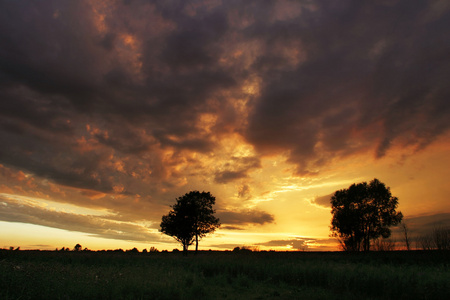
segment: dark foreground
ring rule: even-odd
[[[201,252],[195,256],[191,253],[186,258],[180,253],[122,253],[15,251],[0,250],[0,299],[198,299],[403,299],[450,299],[450,253],[429,251],[352,253],[335,252],[327,253],[297,252],[293,253],[273,252],[236,253],[230,252]]]

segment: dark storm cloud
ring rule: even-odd
[[[220,51],[217,41],[227,28],[226,13],[220,10],[206,11],[194,18],[183,13],[184,5],[181,1],[173,14],[168,14],[168,8],[156,8],[164,3],[151,3],[136,1],[114,7],[103,7],[95,2],[43,1],[32,3],[25,1],[7,1],[1,3],[0,39],[2,46],[0,50],[0,93],[2,100],[0,104],[0,140],[2,145],[10,145],[0,150],[0,163],[28,171],[61,184],[81,188],[110,192],[119,180],[117,171],[104,165],[111,157],[136,156],[137,160],[146,157],[146,162],[135,162],[136,166],[150,169],[154,177],[165,178],[166,171],[157,147],[198,152],[211,152],[215,143],[211,134],[200,134],[196,122],[199,114],[213,112],[224,107],[221,103],[215,108],[207,105],[206,101],[223,88],[233,88],[236,79],[227,70],[218,66]],[[86,138],[89,150],[80,149],[80,140]],[[154,31],[152,27],[164,27],[167,22],[170,30]],[[139,42],[143,47],[133,52],[133,41]],[[142,69],[134,71],[131,59]],[[86,132],[85,126],[91,125],[91,132]]]
[[[93,175],[105,168],[103,165],[109,157],[110,151],[98,151],[97,153],[81,154],[76,151],[76,144],[72,139],[72,135],[61,135],[53,133],[44,133],[37,129],[25,125],[24,132],[20,134],[8,130],[0,131],[0,138],[7,147],[0,147],[0,156],[3,164],[16,167],[20,169],[25,170],[43,178],[47,178],[59,184],[74,187],[90,189],[107,192],[112,191],[113,183],[107,177],[100,179]]]
[[[221,135],[229,133],[242,135],[260,154],[287,153],[290,162],[298,165],[297,172],[315,174],[332,159],[371,150],[378,158],[388,154],[393,145],[424,148],[449,129],[449,89],[450,7],[445,1],[315,1],[217,1],[117,1],[113,3],[92,1],[33,1],[18,0],[0,2],[0,144],[0,164],[26,171],[62,185],[110,193],[123,183],[125,193],[155,193],[161,183],[166,187],[176,186],[178,178],[184,175],[175,168],[183,153],[210,153],[216,151]],[[220,184],[247,177],[250,171],[261,167],[258,158],[251,162],[235,161],[208,174]],[[207,130],[198,123],[204,113],[216,116],[215,125]],[[244,92],[247,82],[257,82],[256,92],[250,96]],[[232,103],[236,100],[246,100],[240,109]],[[173,150],[170,159],[162,151]]]
[[[315,10],[305,10],[295,19],[268,24],[256,23],[248,30],[248,38],[261,40],[266,47],[256,61],[253,69],[262,76],[262,89],[261,96],[250,116],[247,138],[262,151],[290,150],[290,162],[298,164],[298,173],[314,173],[333,156],[343,156],[361,151],[374,151],[377,157],[385,156],[394,142],[403,145],[413,145],[419,149],[426,146],[449,128],[449,86],[444,78],[448,77],[450,70],[448,54],[450,47],[449,36],[450,14],[449,5],[436,1],[407,1],[383,2],[341,1],[337,4],[326,1],[315,1]],[[296,41],[301,45],[298,56],[303,55],[305,61],[296,65],[288,64],[290,56],[282,52],[276,53],[270,50],[280,43],[288,46]]]
[[[98,74],[96,56],[102,54],[92,38],[93,25],[91,21],[92,13],[82,6],[72,5],[70,1],[42,1],[32,3],[18,0],[20,1],[3,1],[1,5],[0,42],[4,45],[0,51],[0,73],[7,85],[25,85],[44,94],[62,94],[70,98],[76,104],[80,106],[87,105],[92,95],[95,91],[95,84]],[[64,16],[58,19],[58,14]]]
[[[176,31],[167,38],[165,47],[160,57],[172,68],[177,69],[194,69],[197,67],[202,67],[216,63],[219,58],[220,50],[215,44],[219,42],[228,28],[226,12],[218,10],[204,15],[200,18],[190,18],[186,16],[180,16],[177,20],[179,30]]]

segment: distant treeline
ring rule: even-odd
[[[402,223],[401,229],[402,233],[401,239],[387,238],[388,239],[381,238],[374,240],[371,249],[375,251],[415,250],[450,250],[450,228],[436,225],[431,231],[424,235],[416,236],[411,232],[406,224]],[[160,252],[165,253],[172,252],[176,253],[181,251],[175,247],[172,251],[164,250],[161,251],[153,246],[148,249],[144,249],[140,251],[135,247],[131,249],[123,250],[124,249],[104,250],[91,250],[87,248],[83,248],[80,244],[76,244],[73,248],[68,247],[56,248],[55,251],[60,252],[97,252],[120,253],[156,253]],[[238,252],[242,253],[249,252],[285,252],[287,251],[265,250],[261,250],[256,246],[245,246],[237,246],[233,248],[232,252]],[[20,247],[10,247],[9,251],[20,251]],[[224,250],[224,252],[231,251],[229,250]],[[305,250],[297,250],[301,252]]]

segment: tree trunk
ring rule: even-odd
[[[407,250],[409,251],[410,249],[410,245],[408,233],[409,233],[409,229],[405,223],[403,221],[402,226],[402,228],[404,236],[406,249]]]
[[[198,250],[198,236],[196,233],[196,245],[195,254],[197,254]]]

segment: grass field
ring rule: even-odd
[[[127,253],[16,251],[0,250],[0,299],[221,299],[450,299],[450,253],[433,251],[351,253],[337,252],[256,252],[244,253],[222,252],[201,252],[197,255],[190,253],[186,258],[180,253]]]

